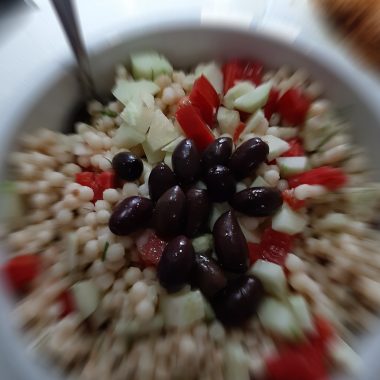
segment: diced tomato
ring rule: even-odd
[[[176,116],[177,120],[180,125],[186,136],[194,141],[197,147],[202,152],[210,143],[214,141],[215,137],[210,129],[207,125],[202,119],[201,115],[197,109],[189,101],[185,102],[185,100],[178,108],[176,112]]]
[[[240,122],[238,126],[236,128],[234,132],[233,138],[233,142],[236,144],[242,132],[243,132],[245,128],[245,124],[241,122]]]
[[[325,318],[321,316],[314,316],[314,323],[316,331],[316,334],[310,337],[312,344],[321,349],[321,352],[325,352],[326,347],[329,341],[333,338],[335,334],[335,330],[331,323]]]
[[[59,296],[58,300],[61,306],[61,311],[60,318],[62,318],[72,313],[75,309],[74,300],[72,295],[69,291],[65,291]]]
[[[285,152],[280,156],[284,157],[296,157],[303,156],[305,155],[305,151],[303,147],[303,143],[301,139],[297,137],[293,138],[292,138],[287,141],[290,146],[290,149]]]
[[[298,88],[291,88],[284,93],[278,100],[278,110],[283,120],[288,123],[292,125],[301,125],[305,121],[306,115],[310,107],[311,102],[302,91]]]
[[[159,238],[154,232],[149,230],[145,232],[143,236],[136,242],[139,254],[139,258],[144,266],[157,266],[161,258],[163,252],[167,244],[167,243]]]
[[[267,102],[264,107],[264,113],[265,117],[269,120],[272,115],[276,112],[277,112],[278,105],[278,101],[280,93],[276,88],[272,87],[269,93],[268,99]]]
[[[4,264],[3,268],[3,272],[8,280],[15,291],[22,291],[26,289],[37,276],[40,272],[41,266],[41,262],[40,257],[34,254],[26,254],[13,257],[9,261]]]
[[[75,178],[76,182],[81,185],[83,186],[87,186],[91,188],[95,187],[94,186],[95,180],[95,173],[93,172],[84,171],[82,172],[76,173]]]
[[[306,202],[304,200],[300,200],[294,197],[294,190],[290,189],[289,189],[282,191],[282,197],[285,202],[294,210],[297,210],[303,207],[304,207]]]
[[[249,80],[250,81],[257,85],[261,83],[262,77],[263,66],[262,64],[245,60],[239,60],[235,59],[225,63],[222,68],[224,76],[224,93],[226,93],[230,88],[234,86],[237,81]]]
[[[304,343],[296,346],[285,348],[278,356],[272,357],[266,360],[267,380],[327,380],[328,378],[326,367],[324,361],[324,355],[318,348],[309,343]]]
[[[259,258],[281,265],[284,265],[285,260],[288,253],[292,250],[293,246],[294,237],[290,235],[280,232],[276,231],[271,228],[268,228],[264,230],[261,241],[258,247],[258,252],[251,255],[259,256]],[[251,254],[252,247],[250,251]]]
[[[93,201],[95,201],[103,199],[103,194],[104,190],[111,188],[116,188],[116,179],[115,175],[113,171],[106,171],[101,173],[87,172],[81,172],[76,174],[76,182],[83,186],[87,186],[91,188],[94,192],[94,196]]]
[[[261,244],[248,242],[249,255],[249,259],[250,265],[253,265],[257,260],[262,259],[261,254],[261,250],[260,245]]]
[[[288,178],[288,183],[290,188],[296,187],[302,184],[317,185],[321,185],[326,187],[330,190],[335,190],[343,186],[347,183],[347,175],[340,168],[336,168],[328,166],[323,166],[321,167],[312,169],[304,173],[292,176],[293,177]]]

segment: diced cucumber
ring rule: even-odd
[[[126,124],[122,124],[117,130],[112,140],[113,140],[114,145],[115,145],[120,148],[126,148],[128,149],[137,145],[145,141],[146,137],[146,135],[141,133],[136,130],[132,128],[127,126]]]
[[[272,227],[274,230],[292,235],[302,232],[306,226],[307,222],[305,218],[300,214],[295,212],[289,207],[284,203],[281,208],[274,216],[272,220]]]
[[[284,298],[287,293],[287,281],[283,270],[281,266],[271,262],[265,261],[260,259],[256,261],[254,265],[250,268],[249,272],[259,278],[263,285],[266,291],[272,295],[280,298]]]
[[[225,107],[229,109],[233,109],[235,100],[251,91],[255,89],[255,87],[251,82],[247,81],[243,81],[236,84],[231,88],[228,90],[223,99],[223,103]]]
[[[195,76],[198,77],[202,75],[202,74],[207,78],[214,88],[217,93],[220,94],[223,92],[223,75],[221,70],[219,66],[214,62],[209,62],[211,63],[204,64],[200,64],[196,67],[195,72]]]
[[[205,305],[203,297],[199,290],[195,291],[190,291],[183,293],[182,292],[174,294],[166,295],[161,298],[161,304],[160,304],[166,327],[177,327],[182,328],[187,327],[205,318]]]
[[[147,159],[148,163],[153,164],[155,164],[162,161],[163,160],[165,156],[165,152],[164,152],[160,150],[153,151],[147,141],[144,141],[142,144],[143,149]]]
[[[296,341],[303,337],[302,331],[292,311],[283,303],[273,298],[268,297],[263,302],[259,309],[258,314],[260,322],[265,329],[274,334],[285,339]]]
[[[160,87],[151,81],[143,80],[136,81],[118,80],[115,87],[113,88],[112,92],[116,99],[117,99],[121,102],[126,105],[130,101],[141,98],[145,93],[153,95],[157,94],[160,90]]]
[[[167,152],[164,157],[164,162],[169,168],[173,170],[172,163],[172,153]]]
[[[149,108],[143,104],[142,99],[137,100],[128,102],[124,109],[120,115],[123,120],[127,126],[133,128],[138,132],[142,134],[146,134],[149,128],[152,121],[154,110],[153,108]]]
[[[235,110],[231,110],[224,107],[219,107],[217,114],[217,120],[222,133],[227,133],[232,136],[234,135],[235,130],[239,124],[240,122],[240,117],[239,112]]]
[[[256,111],[260,108],[266,104],[272,84],[270,83],[265,83],[260,85],[253,90],[241,96],[234,101],[234,108],[235,108],[241,111],[252,113]]]
[[[293,175],[302,173],[308,170],[309,166],[308,158],[304,156],[299,156],[295,157],[278,157],[276,161],[277,165],[279,166],[280,172],[283,177],[288,177]]]
[[[315,328],[309,307],[304,297],[300,295],[293,295],[288,298],[289,303],[297,321],[303,331],[307,333],[311,333],[315,331]]]
[[[213,206],[209,223],[210,229],[212,231],[214,225],[217,219],[224,213],[229,210],[230,210],[230,207],[228,203],[226,202],[222,203],[214,203]]]
[[[259,110],[250,116],[246,122],[246,125],[241,135],[242,136],[243,136],[249,133],[261,134],[265,134],[265,132],[269,124],[265,117],[264,113],[260,110]]]
[[[156,151],[160,149],[177,138],[180,134],[178,130],[174,126],[172,122],[163,114],[161,110],[155,110],[147,137],[147,144],[149,144],[152,151]]]
[[[178,144],[183,140],[184,140],[184,137],[182,136],[180,136],[168,144],[163,147],[162,150],[162,151],[166,152],[173,153]]]
[[[270,185],[265,181],[263,177],[259,176],[258,175],[252,183],[250,187],[265,187]]]
[[[24,213],[24,206],[21,197],[16,190],[16,184],[11,181],[5,181],[0,183],[0,211],[1,209],[0,218],[0,223],[5,223],[12,227],[16,227],[22,222],[22,218]]]
[[[249,372],[248,357],[247,353],[244,352],[242,345],[238,342],[231,341],[227,343],[224,347],[223,362],[224,362],[223,371],[223,375],[224,380],[249,380],[250,378]]]
[[[267,157],[267,161],[271,161],[290,149],[290,145],[285,141],[277,137],[270,135],[266,135],[261,137],[262,140],[268,144],[269,148],[269,153]]]
[[[210,234],[205,234],[196,238],[192,239],[192,244],[195,252],[198,253],[204,253],[209,252],[213,250],[213,236]]]
[[[84,320],[94,313],[97,308],[99,304],[99,294],[97,288],[92,280],[86,280],[75,283],[71,288],[77,309]]]
[[[132,73],[135,79],[146,79],[153,80],[160,75],[163,74],[171,75],[173,71],[173,67],[165,57],[158,53],[153,51],[148,51],[144,52],[140,52],[131,54],[131,61]]]
[[[273,127],[269,127],[266,133],[267,134],[269,135],[273,135],[279,138],[287,140],[288,139],[296,137],[298,134],[298,129],[293,127],[285,127],[271,126]]]

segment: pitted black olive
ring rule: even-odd
[[[227,280],[222,270],[213,259],[205,255],[201,254],[196,254],[191,276],[192,285],[200,289],[203,294],[208,298],[212,297],[219,291],[225,287],[227,283]]]
[[[211,204],[206,190],[194,188],[190,188],[186,193],[186,213],[185,232],[186,236],[190,237],[194,237],[204,229],[208,221],[211,208]]]
[[[173,172],[168,165],[162,162],[153,168],[150,174],[148,182],[150,196],[153,201],[157,201],[165,191],[166,191],[177,184],[176,178]]]
[[[257,217],[263,217],[272,215],[281,207],[283,200],[280,192],[277,188],[263,187],[255,187],[246,189],[234,194],[230,202],[231,206],[236,210],[247,215]]]
[[[233,211],[230,210],[220,216],[214,224],[213,232],[215,252],[218,258],[218,261],[223,269],[233,272],[242,273],[248,269],[248,247],[247,242]]]
[[[212,301],[212,305],[214,309],[216,317],[224,324],[228,326],[240,326],[249,319],[256,313],[259,306],[264,297],[264,290],[262,284],[259,279],[253,276],[242,275],[242,276],[230,280],[227,286],[218,293],[216,295]]]
[[[115,207],[109,221],[109,228],[114,234],[122,236],[127,235],[141,228],[145,228],[149,224],[152,214],[153,208],[153,204],[150,199],[138,196],[133,196],[125,199]]]
[[[269,152],[269,148],[267,144],[259,138],[255,137],[245,142],[238,147],[232,155],[230,159],[229,167],[238,181],[248,176],[252,175],[259,165],[265,161]]]
[[[173,169],[180,183],[186,185],[190,184],[197,180],[199,176],[200,172],[200,155],[197,149],[193,140],[189,139],[185,139],[178,144],[173,153],[172,157],[172,161]]]
[[[186,199],[183,192],[179,186],[174,186],[165,192],[159,199],[156,204],[153,214],[153,224],[158,236],[163,237],[172,237],[182,232],[184,226],[185,216],[185,203]]]
[[[189,239],[182,235],[171,240],[164,250],[158,265],[157,274],[160,284],[170,292],[174,292],[179,290],[190,280],[190,276],[194,260],[195,253],[191,242]]]
[[[216,165],[208,170],[204,177],[205,182],[211,199],[216,202],[223,202],[229,200],[236,191],[236,182],[229,168],[221,165]]]
[[[225,137],[221,137],[214,140],[205,150],[202,155],[201,164],[203,172],[207,172],[212,166],[219,165],[228,166],[229,159],[232,153],[233,143],[231,138]]]

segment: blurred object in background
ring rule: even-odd
[[[380,0],[318,0],[324,12],[327,16],[340,31],[347,40],[371,63],[380,69]]]

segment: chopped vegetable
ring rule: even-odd
[[[234,144],[236,144],[245,128],[245,124],[241,122],[240,122],[236,128],[233,134],[233,140]]]
[[[146,79],[153,80],[160,75],[163,74],[171,75],[173,71],[173,67],[165,57],[158,53],[154,51],[149,51],[145,52],[140,52],[131,54],[131,59],[132,73],[135,79]]]
[[[173,153],[178,144],[183,140],[184,140],[184,136],[180,136],[168,144],[164,146],[161,150],[165,152],[172,153]]]
[[[249,133],[253,133],[263,135],[268,126],[268,122],[265,118],[264,113],[260,110],[258,110],[258,111],[251,115],[249,117],[246,121],[246,126],[242,134],[243,135],[245,135]]]
[[[3,265],[2,270],[6,278],[9,282],[12,287],[15,291],[21,291],[25,290],[38,275],[40,273],[41,265],[41,261],[40,257],[34,254],[25,254],[16,256],[10,259]]]
[[[149,230],[144,233],[144,238],[137,240],[137,245],[139,257],[144,266],[157,266],[161,258],[163,252],[168,242],[161,240],[153,231]]]
[[[345,173],[340,168],[336,168],[328,166],[323,166],[321,167],[315,168],[301,174],[293,176],[288,179],[289,187],[293,188],[298,186],[302,184],[317,185],[321,185],[326,187],[330,190],[335,190],[345,185],[347,181],[347,177]]]
[[[253,113],[263,106],[267,102],[271,85],[270,83],[264,83],[247,93],[241,96],[234,101],[234,107],[239,110],[250,113]]]
[[[201,75],[195,82],[189,96],[189,99],[194,107],[198,108],[204,121],[211,127],[213,126],[216,112],[220,102],[218,94],[205,76]]]
[[[291,88],[284,93],[278,100],[278,111],[285,122],[292,125],[301,125],[305,120],[306,116],[311,104],[309,99],[304,95],[300,89],[296,88]]]
[[[160,151],[160,149],[153,151],[151,145],[146,141],[145,141],[141,144],[145,154],[147,160],[149,164],[155,164],[161,161],[162,161],[165,156],[165,152],[161,149]]]
[[[122,124],[117,130],[112,140],[116,147],[129,149],[145,141],[146,135],[140,132],[133,128],[128,127],[126,124]]]
[[[80,172],[75,175],[76,182],[83,186],[88,186],[94,191],[94,195],[93,202],[103,199],[103,194],[104,190],[111,188],[115,188],[116,182],[115,175],[113,171],[106,171],[101,173],[89,172]]]
[[[305,151],[303,147],[303,143],[301,139],[299,137],[295,137],[287,140],[287,141],[290,146],[290,148],[280,156],[284,157],[290,157],[305,156]]]
[[[147,133],[153,118],[154,112],[154,107],[147,107],[140,98],[137,100],[128,102],[120,116],[123,119],[125,123],[124,127],[132,128],[143,135]]]
[[[193,247],[195,252],[198,253],[203,253],[210,252],[213,248],[213,236],[210,234],[205,234],[203,235],[193,239],[192,242]]]
[[[224,364],[223,368],[224,380],[250,380],[249,372],[248,361],[247,353],[244,352],[242,345],[238,342],[228,342],[224,347],[223,358]]]
[[[109,243],[110,242],[106,241],[103,251],[102,256],[102,261],[105,261],[107,252],[109,247]]]
[[[269,148],[269,153],[267,157],[267,161],[271,161],[279,156],[280,156],[290,148],[289,144],[286,141],[272,135],[266,135],[261,137],[262,140],[268,144]]]
[[[201,320],[205,317],[205,302],[203,297],[199,290],[194,291],[182,292],[163,296],[160,305],[166,327],[173,327],[184,328],[192,325]]]
[[[235,110],[231,110],[224,107],[219,107],[217,114],[217,120],[220,128],[223,133],[227,133],[231,135],[231,136],[235,134],[235,132],[239,126],[240,121],[240,117],[239,112]]]
[[[264,107],[264,111],[265,117],[269,120],[274,113],[277,112],[278,105],[278,101],[280,94],[279,90],[275,89],[277,88],[272,87],[269,93],[267,102],[266,103]]]
[[[256,85],[258,85],[261,83],[263,67],[262,64],[249,61],[235,59],[225,63],[222,68],[224,76],[224,94],[239,81],[250,81]]]
[[[215,138],[211,130],[207,125],[202,119],[200,114],[196,108],[189,102],[183,102],[178,108],[176,114],[177,121],[180,125],[186,136],[194,141],[197,147],[202,152]]]
[[[304,200],[300,200],[296,198],[295,198],[293,189],[287,189],[282,192],[282,196],[285,203],[286,202],[293,210],[297,210],[301,208],[305,207],[305,202]]]
[[[237,83],[232,87],[228,90],[228,92],[224,95],[223,102],[226,108],[231,109],[233,109],[235,100],[244,95],[255,89],[255,87],[251,82],[247,81],[243,81]]]
[[[257,176],[253,182],[252,183],[250,187],[269,187],[269,185],[264,179],[262,176]]]
[[[98,290],[95,284],[92,280],[86,280],[75,283],[71,288],[76,308],[81,315],[84,320],[94,313],[98,306],[100,301]]]
[[[116,85],[113,89],[112,92],[116,99],[117,99],[121,102],[126,105],[129,101],[133,101],[137,99],[140,99],[143,95],[147,93],[153,95],[157,94],[160,91],[160,87],[151,81],[143,80],[133,81],[129,81],[122,79],[117,81]]]
[[[282,298],[286,295],[287,291],[287,282],[284,271],[280,265],[267,261],[260,259],[258,259],[250,269],[249,272],[257,277],[262,283],[266,291],[272,295],[277,297]]]
[[[223,90],[223,74],[219,66],[214,62],[209,62],[211,63],[204,64],[200,64],[196,67],[195,72],[195,76],[197,77],[201,75],[203,75],[207,78],[214,88],[217,93],[221,94]]]
[[[291,235],[297,234],[303,231],[307,224],[307,220],[303,216],[298,213],[294,212],[285,202],[281,208],[274,216],[272,220],[272,229],[277,231]]]
[[[283,177],[287,178],[287,177],[302,173],[308,170],[309,166],[309,162],[307,157],[305,156],[295,157],[279,157],[275,160],[278,165],[282,176]]]

